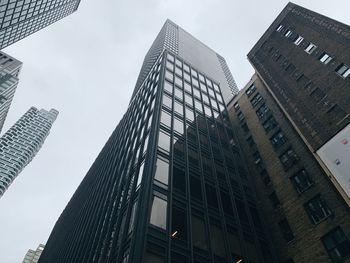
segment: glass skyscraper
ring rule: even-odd
[[[50,129],[58,114],[58,111],[54,109],[47,111],[43,109],[39,110],[33,107],[32,106],[0,139],[0,198],[20,172],[33,158],[40,149],[49,133]]]
[[[19,73],[22,66],[22,63],[19,61],[0,51],[0,133],[3,126],[10,106],[19,81],[18,78]]]
[[[2,0],[0,3],[0,50],[35,32],[67,16],[76,11],[80,3],[80,0]]]
[[[224,59],[168,19],[146,56],[136,86],[126,113],[105,145],[55,225],[40,259],[39,263],[72,262],[142,262],[151,263],[170,262],[175,263],[198,262],[276,262],[275,256],[265,232],[264,221],[260,215],[245,165],[238,146],[234,131],[229,120],[225,102],[236,91],[236,86]]]

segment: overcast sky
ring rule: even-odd
[[[20,263],[29,248],[36,249],[40,242],[45,244],[57,219],[103,146],[125,112],[139,72],[144,56],[166,19],[169,18],[220,54],[224,56],[239,87],[243,88],[254,72],[246,58],[248,52],[288,2],[283,0],[258,1],[215,0],[141,0],[137,1],[125,0],[82,0],[78,12],[8,47],[4,51],[24,63],[20,77],[20,82],[10,109],[3,132],[7,130],[23,114],[32,106],[45,109],[56,108],[60,113],[44,145],[35,158],[16,179],[0,200],[0,256],[0,263]],[[296,3],[340,21],[350,25],[350,0],[301,0]]]

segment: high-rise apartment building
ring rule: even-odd
[[[14,0],[4,0],[0,2],[0,50],[33,33],[67,16],[76,11],[80,3],[80,0],[20,0],[22,1]]]
[[[347,142],[350,138],[350,55],[348,51],[350,46],[350,27],[346,25],[291,3],[285,8],[268,29],[249,53],[248,58],[267,88],[281,106],[284,112],[308,147],[344,198],[350,206],[350,176],[348,172],[350,165],[350,146]]]
[[[18,78],[19,73],[22,66],[22,63],[19,61],[0,51],[0,132],[1,132],[10,106],[19,81]]]
[[[24,258],[22,262],[23,263],[37,263],[45,246],[42,244],[40,244],[36,250],[29,249]]]
[[[350,45],[350,31],[348,26],[296,5],[290,3],[282,12],[247,56],[257,72],[243,89],[231,102],[229,113],[232,120],[252,175],[256,184],[255,190],[259,198],[259,205],[265,212],[271,235],[281,262],[350,262],[350,228],[348,200],[344,194],[349,182],[340,181],[340,185],[335,179],[349,179],[349,169],[345,170],[350,161],[349,145],[347,141],[349,137],[350,89],[350,71],[346,68],[350,61],[349,49]],[[339,168],[335,173],[329,170],[321,157],[320,152],[326,154]],[[326,152],[321,150],[330,143],[332,143]],[[336,144],[331,141],[335,138]]]
[[[224,101],[224,88],[228,94],[233,80],[223,59],[196,39],[168,20],[153,44],[145,59],[135,90],[126,113],[109,139],[56,223],[40,259],[40,263],[71,262],[142,262],[149,263],[172,262],[184,263],[189,262],[278,262],[265,231],[263,219],[258,210],[254,192],[248,179],[247,170],[235,137]]]
[[[40,149],[49,133],[50,129],[58,114],[58,111],[54,109],[47,111],[43,109],[39,110],[33,107],[32,106],[0,139],[0,198],[20,172],[33,158]]]

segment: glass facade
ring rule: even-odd
[[[253,192],[247,178],[247,171],[240,153],[228,115],[219,83],[196,67],[169,49],[160,53],[150,69],[141,72],[142,83],[136,86],[127,111],[55,225],[42,256],[39,262],[59,262],[63,260],[73,262],[201,262],[230,262],[234,261],[261,262],[276,262],[260,217]]]
[[[5,120],[15,92],[19,81],[18,77],[22,64],[21,62],[6,54],[0,51],[0,131],[2,130]]]
[[[67,16],[77,10],[80,0],[4,0],[0,2],[0,50],[33,33]]]

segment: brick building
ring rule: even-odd
[[[248,57],[256,72],[246,86],[229,104],[229,114],[232,120],[252,175],[256,183],[256,191],[260,199],[260,207],[264,210],[277,251],[282,262],[350,262],[350,221],[349,198],[346,192],[346,186],[339,184],[337,174],[333,174],[318,155],[318,151],[341,131],[349,127],[350,97],[350,53],[345,51],[350,47],[350,31],[348,26],[296,5],[289,3],[249,53]]]
[[[316,152],[339,132],[343,129],[349,129],[350,115],[350,53],[348,52],[350,44],[350,27],[341,23],[291,3],[290,2],[268,29],[249,53],[247,57],[268,89],[282,107],[284,112],[317,160],[322,165],[336,187],[348,204],[350,204],[350,192],[349,175],[347,175],[346,185],[342,184],[342,179],[331,173],[319,158]]]
[[[259,77],[255,74],[247,85],[233,101],[229,113],[244,153],[250,172],[256,183],[256,192],[260,200],[259,206],[265,213],[266,220],[270,227],[270,232],[281,260],[281,262],[329,262],[329,256],[333,254],[332,248],[328,249],[329,255],[325,244],[332,233],[343,234],[344,239],[339,240],[338,249],[346,249],[340,253],[349,256],[349,242],[346,236],[350,236],[350,230],[349,211],[348,207],[295,129]]]

